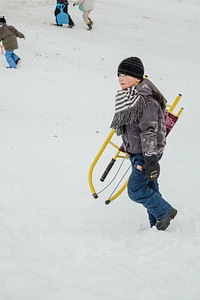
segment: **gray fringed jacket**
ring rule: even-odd
[[[132,89],[130,95],[132,103],[122,114],[116,110],[116,112],[111,125],[111,128],[115,129],[117,134],[122,136],[123,144],[125,151],[130,154],[137,154],[141,153],[144,155],[162,154],[164,150],[166,143],[166,129],[164,119],[164,111],[166,103],[166,99],[164,97],[151,81],[145,78],[142,82]],[[122,98],[120,93],[120,106],[122,102],[121,100]],[[128,113],[129,122],[126,117]],[[121,92],[123,93],[123,89]]]

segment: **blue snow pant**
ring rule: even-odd
[[[130,155],[130,159],[132,166],[132,172],[130,176],[127,189],[128,189],[128,194],[131,200],[132,200],[143,205],[147,210],[148,215],[151,227],[155,225],[157,221],[162,220],[170,211],[172,207],[168,202],[163,199],[159,191],[159,188],[157,180],[148,180],[145,173],[137,168],[138,165],[143,167],[144,163],[144,157],[141,153],[136,155]]]
[[[14,50],[6,50],[5,56],[10,68],[16,68],[16,61],[19,57],[14,53]]]

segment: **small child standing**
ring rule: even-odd
[[[73,5],[73,6],[77,5],[81,5],[82,6],[83,14],[83,19],[85,23],[88,27],[88,30],[91,30],[94,23],[93,22],[89,17],[89,15],[93,9],[94,1],[95,0],[78,0],[80,1],[76,1]]]
[[[24,34],[18,31],[14,26],[6,24],[6,20],[4,16],[2,17],[0,17],[0,40],[1,42],[2,40],[5,51],[5,56],[7,61],[9,65],[10,66],[6,68],[12,68],[16,69],[16,66],[20,61],[21,60],[14,52],[15,49],[18,49],[17,37],[26,39],[25,38]]]

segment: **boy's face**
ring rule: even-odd
[[[119,83],[122,89],[126,89],[130,87],[135,86],[139,84],[141,80],[128,75],[120,74],[118,75]]]

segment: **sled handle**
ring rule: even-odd
[[[116,161],[114,158],[112,158],[106,169],[102,175],[100,179],[101,182],[104,182],[105,179],[109,173],[113,166]]]

